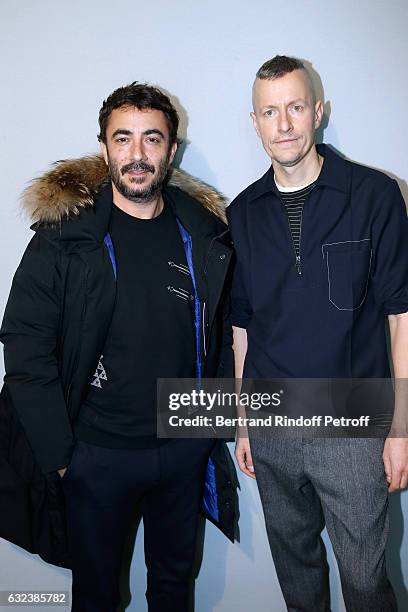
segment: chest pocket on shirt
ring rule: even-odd
[[[372,251],[370,238],[360,240],[322,244],[322,253],[327,268],[328,298],[330,303],[339,310],[351,311],[356,310],[362,306],[366,297],[372,258]]]

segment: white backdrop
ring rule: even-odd
[[[406,78],[408,5],[405,0],[329,0],[323,1],[239,0],[209,0],[199,3],[183,0],[130,1],[82,0],[20,0],[16,2],[0,0],[0,156],[2,205],[0,211],[0,311],[4,309],[13,274],[31,233],[18,208],[19,195],[29,180],[43,171],[55,160],[82,155],[96,150],[97,116],[102,101],[114,88],[135,80],[158,84],[169,92],[182,114],[181,136],[188,139],[181,166],[224,192],[230,198],[263,173],[269,164],[249,121],[251,84],[256,71],[263,62],[277,53],[295,55],[310,61],[323,82],[328,122],[323,138],[352,159],[384,170],[397,178],[407,197],[407,112],[408,87]],[[203,564],[196,588],[196,612],[247,612],[251,610],[283,612],[285,608],[269,553],[257,490],[253,482],[242,479],[241,504],[241,544],[229,545],[212,525],[207,526]],[[49,566],[6,542],[0,541],[0,589],[69,589],[71,572]],[[402,610],[408,608],[407,594],[402,581],[408,582],[408,535],[404,536],[402,518],[408,507],[408,494],[394,494],[391,501],[392,518],[389,563]],[[130,577],[133,598],[127,610],[145,612],[142,528],[139,529]],[[328,552],[332,573],[332,612],[344,611],[337,572],[330,547]]]

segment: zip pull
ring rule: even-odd
[[[168,261],[168,265],[171,267],[176,269],[182,273],[186,275],[190,276],[190,272],[188,268],[188,267],[183,264],[176,264],[176,263],[172,261]]]
[[[302,268],[301,264],[300,255],[297,255],[296,258],[296,268],[299,275],[302,275]]]

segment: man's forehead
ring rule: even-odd
[[[140,127],[144,129],[158,127],[167,131],[167,125],[166,118],[163,112],[157,109],[147,108],[140,109],[134,106],[123,106],[113,110],[109,116],[108,125],[108,129],[116,129],[120,125],[123,127],[131,125],[135,128]]]
[[[299,99],[311,99],[312,95],[309,81],[307,76],[303,70],[296,70],[282,76],[272,79],[262,79],[256,78],[253,85],[253,102],[255,108],[261,105],[272,105]]]

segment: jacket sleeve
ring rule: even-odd
[[[387,184],[387,189],[381,193],[372,232],[373,248],[373,262],[372,277],[376,301],[383,311],[385,315],[400,314],[408,311],[408,222],[406,206],[397,183],[393,180]]]
[[[227,209],[227,216],[234,245],[236,259],[235,262],[231,293],[231,311],[230,320],[232,325],[238,327],[247,329],[252,317],[252,307],[248,295],[247,289],[249,273],[248,262],[250,261],[249,254],[245,252],[245,240],[243,236],[244,230],[243,224],[236,213],[235,214],[234,201]]]
[[[220,364],[216,376],[220,378],[234,378],[234,358],[232,346],[233,340],[231,321],[231,302],[229,292],[229,290],[224,302],[222,315],[223,319],[222,324],[222,344],[220,356]],[[227,284],[227,289],[229,288]]]
[[[0,340],[4,344],[5,382],[13,405],[19,418],[39,467],[45,474],[66,466],[70,461],[73,442],[73,438],[58,367],[58,334],[62,294],[61,279],[58,273],[58,256],[54,248],[37,234],[29,244],[14,277],[0,332]]]

